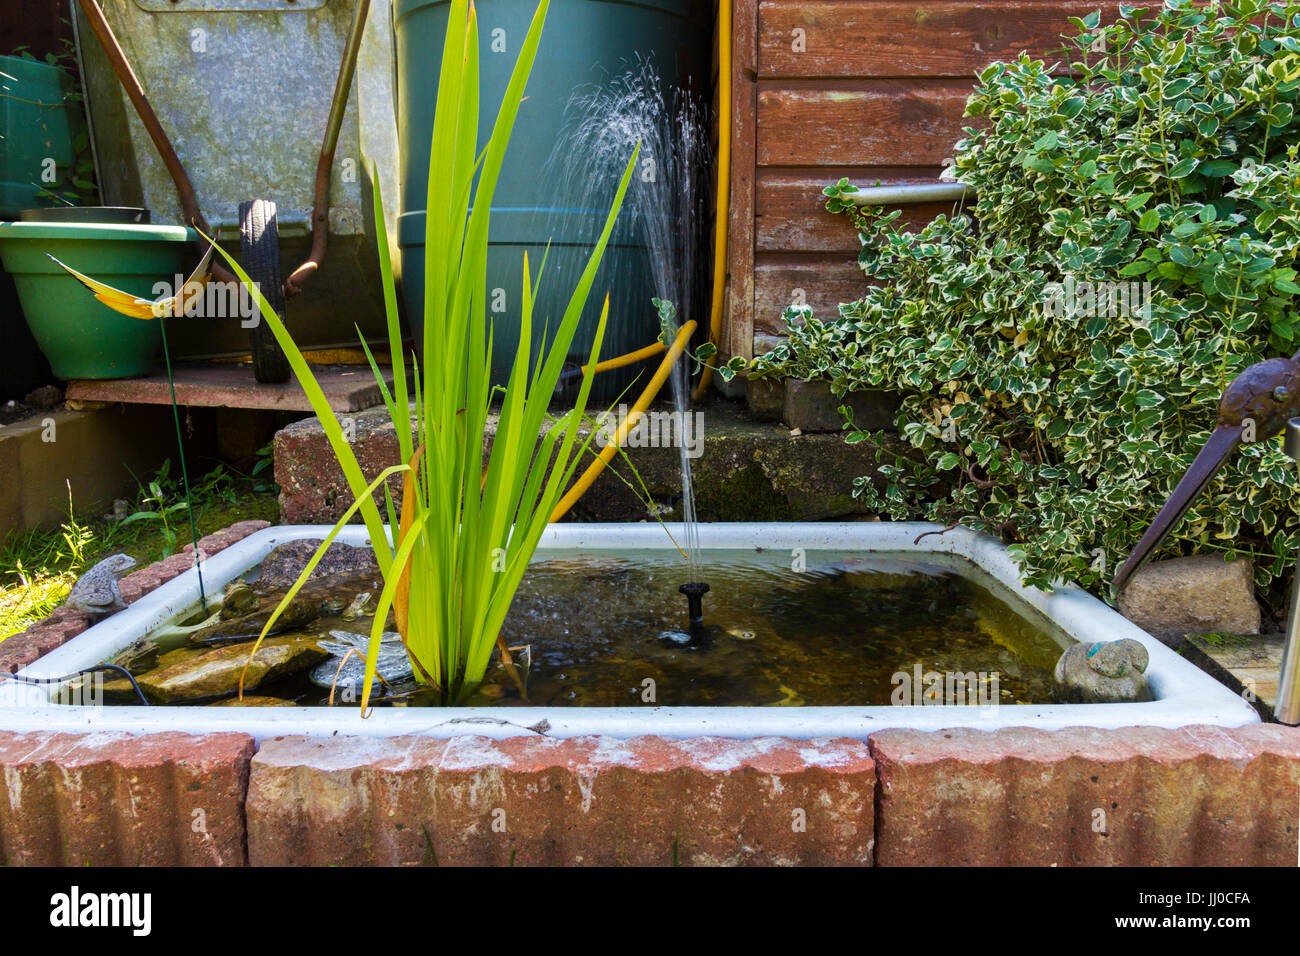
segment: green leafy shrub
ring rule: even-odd
[[[1025,56],[984,69],[966,111],[980,122],[956,146],[955,174],[975,191],[972,212],[940,217],[918,232],[900,230],[893,214],[852,205],[846,179],[826,190],[829,210],[851,216],[862,234],[861,266],[876,284],[828,323],[789,309],[790,340],[754,362],[750,373],[829,380],[838,395],[857,388],[892,388],[905,396],[896,424],[911,448],[905,456],[876,452],[888,485],[881,491],[859,478],[857,491],[894,519],[928,518],[989,531],[1010,542],[1027,581],[1045,586],[1058,576],[1095,587],[1107,582],[1214,426],[1219,392],[1248,364],[1298,348],[1296,261],[1300,245],[1300,128],[1294,109],[1300,78],[1300,5],[1246,1],[1236,4],[1175,2],[1153,12],[1121,6],[1117,22],[1103,27],[1098,14],[1074,20],[1060,69]],[[1253,553],[1261,586],[1284,571],[1300,541],[1296,468],[1272,440],[1244,447],[1172,535],[1165,552],[1217,549]],[[849,442],[882,442],[847,423]]]

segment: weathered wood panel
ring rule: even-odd
[[[863,81],[861,86],[827,86],[773,87],[761,83],[757,96],[757,139],[756,158],[758,166],[852,166],[875,165],[937,166],[952,155],[954,143],[962,137],[964,107],[970,92],[970,83],[964,80],[929,82],[885,80]]]
[[[857,267],[858,237],[846,219],[825,212],[821,188],[845,176],[859,185],[933,182],[971,121],[963,115],[976,73],[991,61],[1016,57],[1023,49],[1052,63],[1070,19],[1100,8],[1104,21],[1115,18],[1116,0],[838,0],[733,0],[738,38],[737,69],[747,56],[753,115],[746,115],[738,92],[735,121],[746,151],[753,150],[749,168],[738,151],[732,177],[733,188],[730,317],[734,325],[725,340],[734,346],[740,339],[783,334],[782,311],[795,300],[808,303],[819,316],[832,317],[839,303],[859,298],[869,282]],[[903,223],[918,226],[953,207],[947,204],[904,207]]]
[[[995,3],[972,0],[908,3],[855,0],[817,0],[792,3],[787,0],[764,0],[759,7],[759,77],[971,77],[994,60],[1015,58],[1024,50],[1051,63],[1060,58],[1052,52],[1062,49],[1061,34],[1070,30],[1069,19],[1100,9],[1106,22],[1114,20],[1118,6],[1114,0],[1017,0]]]
[[[933,183],[939,175],[938,167],[910,169],[905,167],[854,169],[828,167],[812,170],[758,170],[756,192],[755,241],[757,252],[840,252],[853,255],[860,248],[856,232],[847,217],[826,212],[822,188],[845,177],[858,186],[891,185],[906,183]],[[899,222],[918,227],[953,208],[951,203],[929,203],[903,207]]]
[[[758,115],[756,74],[757,54],[757,0],[731,0],[733,20],[732,41],[732,121],[730,200],[728,223],[728,284],[721,349],[724,355],[753,356],[754,282],[755,176]]]
[[[62,53],[64,40],[71,41],[73,37],[70,21],[70,0],[59,0],[34,3],[30,0],[0,0],[0,54],[9,54],[18,46],[26,46],[32,55],[41,60],[47,53]]]
[[[755,266],[754,283],[753,333],[779,335],[785,331],[781,316],[785,309],[792,304],[809,304],[816,316],[824,319],[836,316],[839,303],[860,299],[869,283],[857,264],[855,255],[834,254],[823,256],[784,256],[766,255],[759,258]]]

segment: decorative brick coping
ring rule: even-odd
[[[272,738],[258,748],[246,734],[0,734],[0,762],[7,798],[0,801],[0,859],[7,865],[342,865],[1004,864],[1295,865],[1300,787],[1300,730],[1255,724],[1244,728],[1127,729],[883,731],[868,740],[581,738]]]
[[[0,862],[8,865],[551,864],[1130,864],[1295,865],[1300,856],[1300,729],[1258,724],[1227,730],[1214,727],[1035,730],[880,731],[864,742],[850,739],[570,738],[278,737],[257,743],[248,735],[0,733]],[[87,628],[84,616],[60,612],[0,644],[0,666],[13,673]],[[135,600],[191,567],[189,550],[122,579],[123,598]],[[251,520],[201,539],[200,550],[209,556],[267,525]]]

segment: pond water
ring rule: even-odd
[[[468,703],[472,705],[557,707],[878,705],[921,702],[925,678],[955,673],[971,704],[1040,704],[1056,702],[1051,670],[1070,640],[1030,609],[1014,611],[997,586],[956,572],[960,562],[935,554],[924,559],[821,551],[792,560],[790,550],[706,550],[704,628],[689,635],[685,599],[677,590],[686,578],[684,560],[675,551],[541,551],[526,576],[501,634],[519,666],[525,690],[498,664]],[[355,654],[340,672],[340,657],[326,657],[321,640],[337,650],[350,634],[369,635],[371,617],[345,609],[360,592],[378,594],[383,584],[375,573],[311,581],[300,597],[310,619],[274,637],[279,659],[244,690],[256,705],[328,705],[333,684],[335,706],[356,706]],[[260,586],[253,572],[249,586],[260,599],[261,613],[187,632],[164,628],[154,634],[157,651],[131,663],[131,671],[154,703],[230,705],[232,667],[247,660],[250,642],[283,592]],[[435,699],[396,668],[387,687],[375,686],[379,706],[433,706]],[[140,703],[127,681],[106,683],[107,703]],[[181,622],[192,624],[203,618],[197,608]]]

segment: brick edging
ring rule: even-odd
[[[0,672],[15,673],[89,628],[92,623],[86,614],[62,605],[45,618],[0,642]],[[130,604],[195,566],[192,542],[179,553],[135,571],[119,580],[119,589],[124,601]],[[199,539],[199,552],[206,559],[254,533],[270,526],[270,522],[263,520],[245,520]]]
[[[868,739],[572,738],[280,737],[255,745],[246,734],[0,734],[0,768],[9,796],[0,802],[0,861],[7,863],[269,865],[621,864],[1074,865],[1293,865],[1297,859],[1300,729],[1257,724],[1231,730],[1214,727],[1034,730],[881,731]]]
[[[1077,727],[1051,731],[1019,727],[987,732],[966,728],[927,733],[890,729],[870,736],[869,746],[878,771],[877,865],[1253,865],[1295,865],[1300,847],[1300,729],[1274,724],[1252,724],[1235,729],[1193,725],[1176,729],[1133,727],[1116,730]]]

